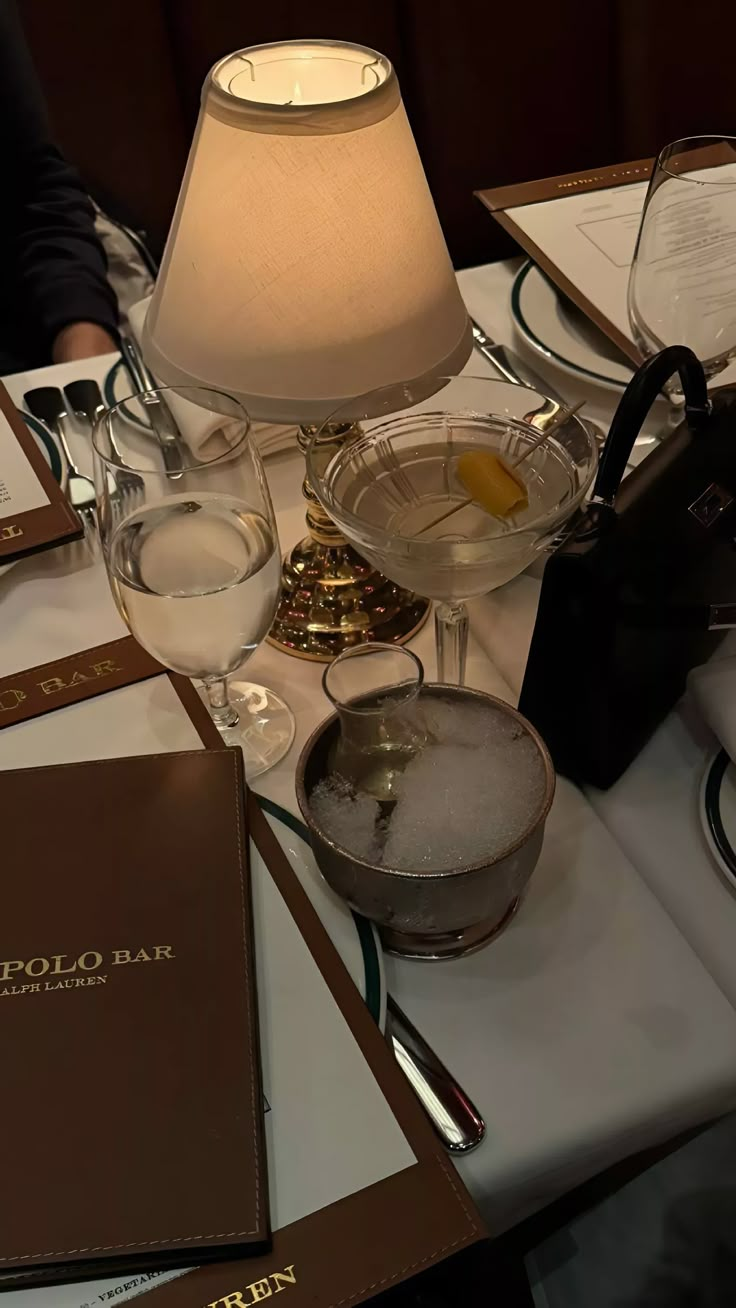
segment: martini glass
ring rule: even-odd
[[[549,401],[540,393],[525,386],[464,375],[388,386],[349,401],[328,419],[310,444],[307,454],[309,480],[325,509],[356,548],[393,581],[437,601],[435,612],[438,680],[463,685],[468,633],[467,601],[503,585],[527,568],[581,503],[592,482],[597,464],[596,441],[584,424],[572,416],[519,466],[528,493],[528,505],[507,519],[493,516],[470,497],[457,472],[458,459],[467,451],[491,452],[513,463],[539,439]],[[346,423],[355,426],[353,439],[338,445],[332,433]]]

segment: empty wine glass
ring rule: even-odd
[[[573,416],[531,452],[541,433],[534,420],[548,411],[548,399],[529,387],[465,375],[391,385],[350,401],[330,417],[307,450],[308,478],[325,509],[359,551],[394,582],[439,601],[435,611],[439,681],[463,684],[468,630],[466,601],[502,585],[524,570],[580,504],[592,481],[597,462],[596,440],[585,425]],[[471,498],[458,473],[458,461],[468,451],[519,459],[528,450],[522,471],[529,502],[510,517],[495,517]],[[358,433],[345,443],[335,442],[334,431],[340,424],[355,424]]]
[[[261,460],[249,434],[249,419],[239,402],[210,388],[176,387],[131,395],[100,416],[93,438],[99,532],[112,593],[122,617],[139,643],[169,670],[203,681],[213,720],[228,744],[242,745],[249,779],[275,764],[287,752],[294,735],[294,718],[286,704],[273,692],[251,683],[227,681],[265,638],[275,614],[280,588],[280,551],[275,518]],[[156,437],[162,414],[172,413],[181,433],[180,464],[164,463],[162,442]]]
[[[628,296],[629,318],[636,343],[647,358],[671,343],[689,345],[702,363],[709,379],[722,371],[736,354],[736,137],[700,136],[679,140],[663,149],[657,157],[645,200],[629,279]],[[672,399],[682,398],[677,379],[667,389]]]

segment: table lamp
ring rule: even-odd
[[[199,118],[161,268],[144,327],[142,344],[147,363],[161,382],[172,385],[212,385],[240,399],[254,420],[299,424],[302,449],[327,417],[352,397],[393,382],[457,372],[469,357],[472,341],[467,315],[390,62],[375,51],[353,44],[316,40],[260,45],[228,55],[216,64],[205,81]],[[308,535],[284,561],[282,601],[270,638],[276,645],[307,657],[328,660],[347,646],[368,639],[404,641],[426,617],[427,602],[389,582],[351,548],[306,485]],[[350,439],[350,428],[332,432],[332,440]]]

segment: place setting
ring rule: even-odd
[[[709,379],[719,377],[719,384],[735,380],[736,370],[723,377],[733,353],[733,343],[722,339],[728,316],[727,298],[714,295],[712,276],[727,273],[726,242],[733,225],[731,184],[734,166],[732,138],[706,135],[678,140],[662,150],[656,160],[644,160],[478,192],[479,197],[495,217],[533,257],[515,275],[509,303],[515,330],[533,352],[549,360],[568,375],[610,390],[622,391],[643,359],[666,344],[690,344],[705,366]],[[673,214],[688,211],[685,227],[677,230],[671,225]],[[700,218],[714,224],[699,242],[697,224]]]
[[[736,348],[718,318],[690,333],[701,284],[682,319],[668,314],[677,279],[668,204],[686,168],[728,170],[703,201],[724,229],[736,189],[725,137],[671,147],[656,164],[608,169],[560,196],[560,178],[482,193],[485,204],[535,257],[515,274],[507,319],[541,360],[538,374],[468,317],[388,58],[359,45],[320,41],[278,43],[229,53],[211,68],[165,255],[151,296],[130,308],[119,357],[60,364],[0,385],[0,605],[13,657],[0,678],[0,824],[14,869],[3,890],[0,1022],[12,1066],[0,1099],[17,1132],[7,1184],[20,1198],[0,1237],[0,1284],[10,1308],[83,1308],[138,1299],[154,1308],[238,1308],[284,1292],[290,1303],[359,1303],[463,1253],[626,1153],[630,1134],[689,1128],[726,1078],[736,1015],[585,795],[615,786],[677,701],[689,674],[715,650],[729,615],[712,611],[728,578],[736,483],[730,451],[734,404],[723,382]],[[518,706],[489,643],[493,599],[532,579],[537,583]],[[734,834],[733,778],[716,759],[702,801],[718,858]],[[643,1037],[652,1012],[669,1003],[683,1025],[685,1051]],[[611,426],[592,417],[577,380],[609,389]],[[611,269],[594,284],[582,273],[589,244]],[[569,395],[544,380],[548,360],[567,372]],[[98,1180],[67,1202],[70,1173]],[[72,1074],[45,1100],[64,1059]],[[391,204],[368,201],[391,178]]]
[[[553,363],[570,377],[618,392],[624,389],[633,375],[632,363],[581,310],[557,288],[554,283],[532,260],[524,263],[514,279],[510,302],[514,328],[531,350]]]

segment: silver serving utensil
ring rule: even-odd
[[[64,391],[73,411],[91,427],[95,424],[99,416],[106,408],[99,385],[94,379],[76,379],[65,386]]]
[[[407,1078],[429,1119],[444,1145],[451,1153],[464,1154],[476,1148],[482,1141],[486,1132],[485,1122],[469,1098],[389,994],[387,1000],[387,1031],[398,1063]]]
[[[91,436],[97,420],[107,409],[98,384],[94,379],[77,379],[64,387],[65,394],[76,416],[87,425]],[[136,506],[142,495],[143,483],[142,479],[134,473],[125,471],[123,465],[124,461],[115,442],[112,424],[108,433],[111,447],[121,465],[115,476],[115,487],[118,493],[115,509],[122,513],[126,513]]]
[[[567,407],[567,401],[542,377],[518,355],[508,348],[493,341],[475,320],[471,319],[474,347],[496,370],[506,380],[512,383],[533,388],[545,397],[545,402],[528,420],[541,431],[545,430],[548,424],[556,418],[560,410]],[[591,432],[598,444],[602,446],[605,441],[605,435],[599,425],[587,419],[580,419]]]
[[[157,382],[148,369],[137,345],[130,337],[121,334],[121,354],[132,381],[140,393],[139,398],[145,409],[146,416],[159,443],[165,468],[170,473],[180,473],[185,465],[185,446],[180,429],[166,401],[158,392]]]
[[[58,438],[68,467],[67,495],[72,505],[79,513],[85,523],[95,527],[96,494],[93,481],[80,472],[73,459],[66,435],[66,427],[69,417],[62,391],[57,387],[47,386],[35,388],[25,393],[24,401],[28,410],[47,425]]]

